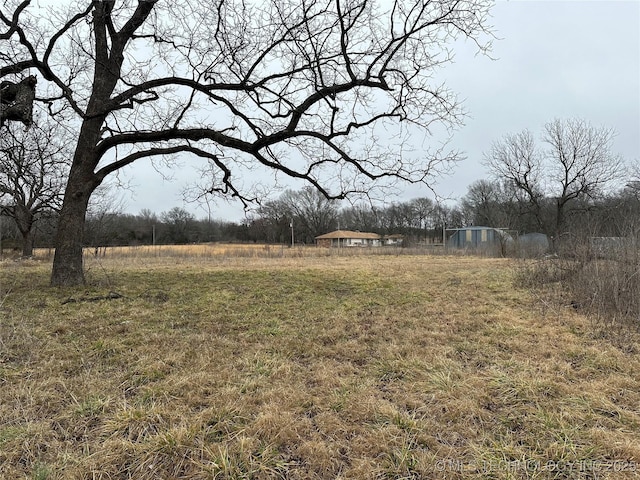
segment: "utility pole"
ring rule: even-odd
[[[443,252],[445,252],[445,254],[447,250],[446,237],[446,222],[443,217],[442,239],[443,237]]]
[[[294,231],[293,220],[292,218],[290,222],[291,234],[291,246],[293,249],[294,245]]]

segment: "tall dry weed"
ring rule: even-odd
[[[640,329],[640,249],[637,243],[630,240],[610,245],[610,249],[596,248],[591,244],[583,242],[570,249],[565,248],[559,254],[521,262],[516,277],[520,285],[531,287],[539,291],[555,292],[557,299],[567,306],[588,314],[594,321],[594,325],[609,331],[630,328],[636,330]]]

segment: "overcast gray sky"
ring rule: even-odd
[[[489,176],[481,163],[483,153],[489,150],[491,143],[506,134],[518,132],[526,128],[538,135],[545,123],[556,118],[579,117],[594,125],[614,128],[617,133],[613,150],[629,162],[640,162],[640,0],[612,1],[500,0],[493,9],[493,24],[496,36],[491,59],[476,54],[475,46],[463,44],[456,45],[456,62],[447,66],[441,73],[450,88],[459,94],[469,115],[465,126],[455,134],[452,145],[465,153],[467,159],[458,165],[451,176],[438,178],[436,188],[438,195],[451,198],[451,204],[465,194],[470,183]],[[183,167],[173,173],[173,180],[165,181],[144,162],[124,172],[132,184],[134,194],[124,193],[125,211],[135,214],[144,208],[160,213],[176,206],[185,208],[199,217],[206,217],[208,212],[196,206],[183,203],[181,191],[196,175],[196,165],[185,161]],[[212,205],[211,217],[237,221],[243,217],[241,206],[218,201]],[[431,194],[423,188],[408,185],[404,194],[388,201],[402,201]]]

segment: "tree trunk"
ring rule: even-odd
[[[565,215],[565,207],[567,202],[561,197],[557,202],[556,215],[555,236],[560,237],[564,233]]]
[[[85,283],[83,267],[83,228],[88,205],[89,195],[75,196],[65,200],[59,219],[55,242],[55,250],[51,280],[51,286],[68,286],[81,285]]]
[[[62,208],[59,219],[55,240],[55,250],[51,280],[51,286],[77,286],[85,283],[83,268],[83,233],[90,196],[99,184],[93,172],[93,167],[96,163],[91,159],[85,158],[78,161],[74,160],[74,164],[70,172]]]
[[[33,254],[34,239],[32,229],[27,230],[29,231],[22,232],[23,241],[22,250],[22,257],[31,257]]]
[[[34,220],[34,215],[31,211],[30,208],[22,203],[18,203],[15,207],[15,212],[14,219],[19,230],[22,236],[22,257],[30,257],[33,253],[33,236],[32,232]]]

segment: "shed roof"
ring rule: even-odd
[[[376,239],[380,239],[381,237],[379,234],[367,232],[358,232],[342,230],[337,230],[332,232],[331,232],[315,237],[317,239]]]
[[[474,231],[485,230],[492,230],[503,231],[507,229],[503,228],[496,227],[478,226],[465,226],[467,227],[455,228],[448,228],[445,230],[450,231],[465,231],[470,230]]]

